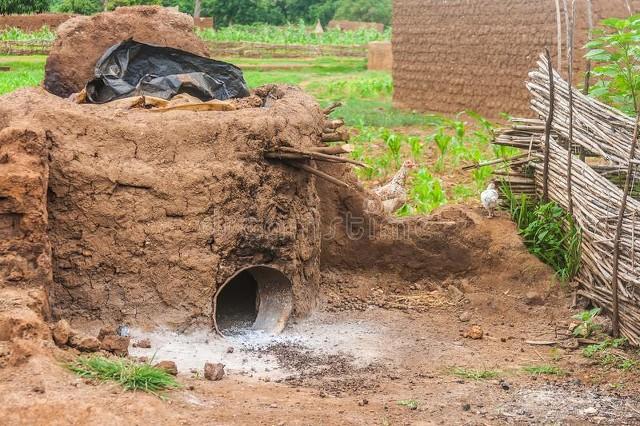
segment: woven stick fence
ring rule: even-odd
[[[616,183],[626,174],[635,121],[614,109],[582,94],[573,87],[573,143],[572,150],[575,154],[582,147],[591,156],[602,157],[593,166],[575,157],[572,159],[571,174],[573,213],[576,222],[582,231],[581,266],[575,280],[579,284],[578,293],[590,299],[597,305],[612,312],[612,278],[614,243],[618,214],[622,206],[623,191]],[[625,209],[621,226],[618,278],[618,294],[620,330],[633,344],[640,345],[640,243],[635,242],[640,233],[640,201],[629,196]],[[512,127],[499,131],[493,143],[527,150],[524,164],[521,158],[509,161],[510,170],[497,172],[497,178],[504,178],[515,194],[542,194],[543,183],[545,122],[537,119],[514,119]],[[567,192],[569,102],[569,84],[556,73],[554,77],[555,110],[551,128],[548,161],[549,176],[548,181],[549,198],[567,209],[569,202]],[[539,68],[531,72],[527,84],[532,96],[531,107],[544,119],[549,110],[549,79],[546,59],[542,57],[538,63]],[[515,186],[510,183],[517,179],[525,181]],[[630,162],[635,166],[637,157]],[[632,183],[637,175],[632,173]]]

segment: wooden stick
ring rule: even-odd
[[[326,108],[321,111],[325,114],[323,115],[328,115],[332,113],[333,111],[341,106],[342,106],[342,102],[334,102]]]
[[[567,166],[567,183],[568,205],[568,214],[573,215],[572,182],[572,165],[573,121],[573,90],[572,86],[573,76],[573,40],[574,28],[575,6],[575,0],[572,0],[572,9],[570,18],[567,10],[568,36],[568,72],[569,94],[569,132]]]
[[[627,170],[627,174],[625,180],[625,184],[615,232],[612,273],[612,284],[611,288],[612,292],[612,333],[614,337],[618,338],[620,333],[619,320],[618,282],[618,272],[620,252],[620,239],[622,231],[622,224],[624,217],[630,187],[633,164],[629,162]],[[630,151],[629,158],[634,158],[638,135],[638,129],[640,122],[640,115],[636,114],[636,119],[633,138]]]
[[[585,0],[587,8],[587,23],[588,27],[587,42],[592,42],[593,23],[592,0]],[[587,58],[585,66],[585,70],[583,92],[584,95],[588,95],[590,88],[591,64],[591,60]],[[584,147],[580,146],[580,155],[579,157],[581,161],[585,161],[586,155],[586,151]]]
[[[549,112],[547,115],[545,126],[544,156],[543,167],[543,202],[548,202],[548,181],[549,159],[549,146],[552,122],[553,122],[554,106],[555,97],[554,88],[553,69],[551,64],[551,60],[549,50],[545,48],[545,52],[548,64],[548,69],[550,81],[549,90]]]
[[[336,132],[332,133],[326,133],[321,135],[321,141],[324,142],[344,142],[348,141],[348,135],[344,135]]]
[[[344,144],[340,145],[328,146],[317,147],[313,147],[309,148],[309,151],[318,152],[326,154],[333,155],[346,154],[352,152],[353,150],[352,146],[348,144]]]
[[[486,166],[496,164],[503,162],[507,162],[528,156],[528,153],[523,153],[525,154],[520,154],[515,156],[504,159],[497,159],[481,163],[473,164],[462,167],[462,170],[466,170],[483,167]]]
[[[280,147],[279,151],[276,151],[265,153],[265,158],[288,159],[313,159],[321,161],[325,161],[346,163],[350,163],[362,167],[369,167],[364,163],[350,159],[322,153],[318,152],[312,152],[294,149],[295,148]]]
[[[308,172],[337,185],[347,188],[351,187],[346,183],[317,169],[308,165],[301,163],[290,161],[286,161],[285,164],[297,168],[301,169]]]
[[[559,0],[555,0],[556,17],[557,37],[557,68],[559,72],[561,72],[562,66],[562,29],[561,14]]]

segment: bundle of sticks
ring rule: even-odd
[[[316,161],[334,163],[346,163],[355,165],[361,167],[368,167],[366,164],[349,158],[339,156],[343,154],[349,154],[352,150],[350,145],[346,144],[341,145],[323,146],[316,146],[304,148],[298,148],[281,146],[264,153],[264,157],[268,159],[281,161],[290,166],[307,172],[342,187],[350,188],[349,184],[314,167]],[[324,109],[325,120],[320,140],[325,143],[330,142],[348,141],[349,137],[348,131],[344,125],[344,121],[340,119],[329,119],[328,115],[342,104],[335,103]]]

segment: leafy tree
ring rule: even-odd
[[[102,0],[58,0],[52,5],[51,9],[56,12],[69,13],[81,14],[86,15],[90,15],[99,12],[103,10],[103,5]]]
[[[392,12],[392,0],[340,0],[335,13],[335,19],[340,19],[369,22],[378,22],[386,25],[390,25]]]
[[[148,5],[161,5],[163,1],[159,0],[106,0],[106,10],[113,10],[117,7],[125,6]]]
[[[44,12],[49,10],[49,0],[0,0],[0,14],[22,14],[37,13]]]

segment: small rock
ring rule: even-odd
[[[463,335],[463,337],[472,339],[477,340],[482,338],[484,334],[483,329],[478,325],[473,325],[465,331]]]
[[[133,347],[142,348],[151,348],[151,342],[149,338],[144,338],[133,343]]]
[[[103,338],[101,345],[101,349],[112,353],[119,356],[128,356],[128,349],[130,341],[130,337],[126,337],[114,335],[108,335]]]
[[[364,399],[358,402],[358,406],[363,406],[368,405],[368,400],[366,399]]]
[[[177,367],[174,361],[170,361],[166,360],[165,361],[161,361],[155,364],[154,367],[161,369],[172,375],[177,376],[178,372],[178,371]]]
[[[503,380],[500,380],[499,384],[503,390],[508,390],[510,389],[510,385],[507,381]]]
[[[228,347],[225,352],[230,354],[234,352],[234,347],[230,347],[232,346]]]
[[[471,312],[467,311],[465,311],[459,315],[459,320],[463,322],[467,322],[471,320],[472,316]]]
[[[525,303],[528,305],[542,305],[546,302],[544,302],[544,297],[538,293],[534,291],[530,291],[526,293],[525,298]]]
[[[449,298],[450,299],[454,302],[458,302],[464,299],[464,293],[454,285],[449,285],[447,288],[447,294]]]
[[[69,345],[81,351],[86,352],[97,352],[100,348],[100,341],[96,337],[90,336],[74,335],[69,340]]]
[[[116,329],[115,326],[109,325],[111,326],[105,326],[101,328],[100,329],[97,338],[101,341],[107,336],[117,335]]]
[[[37,385],[32,388],[32,390],[35,394],[36,393],[44,394],[45,393],[45,389],[43,385]]]
[[[273,403],[268,407],[273,408],[278,408],[277,404]]]
[[[224,364],[218,363],[212,363],[206,362],[204,368],[204,375],[207,380],[216,381],[221,380],[224,375]]]
[[[597,414],[598,410],[594,407],[589,407],[581,411],[581,414],[587,416],[592,416]]]
[[[470,411],[471,406],[469,406],[471,405],[467,403],[462,405],[462,410],[465,411]]]
[[[71,337],[74,333],[69,324],[66,320],[62,319],[62,320],[58,321],[53,328],[52,332],[53,338],[55,342],[58,346],[62,346],[66,345]]]

